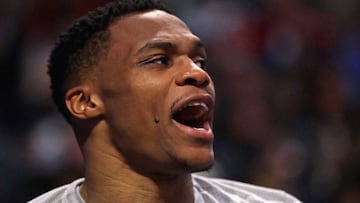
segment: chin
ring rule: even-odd
[[[180,147],[178,148],[174,147],[167,150],[168,156],[171,160],[172,164],[171,168],[179,173],[189,173],[202,171],[207,170],[213,166],[214,160],[214,155],[213,148],[211,144],[204,145],[198,145],[190,147]]]
[[[187,172],[192,172],[190,173],[204,171],[209,169],[213,166],[214,162],[214,158],[212,154],[207,157],[194,157],[191,159],[181,161],[181,168]]]
[[[210,169],[211,168],[212,168],[214,162],[210,162],[212,163],[207,164],[209,165],[197,166],[191,168],[190,167],[188,171],[192,173],[206,171]]]

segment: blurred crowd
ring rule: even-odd
[[[215,151],[216,161],[214,167],[203,175],[227,178],[285,190],[307,203],[360,203],[360,4],[358,0],[191,0],[167,0],[170,9],[187,23],[194,33],[200,36],[205,43],[209,58],[208,70],[215,82],[217,94],[217,106],[215,122]],[[68,182],[82,175],[82,158],[71,129],[57,111],[50,97],[49,82],[46,72],[47,59],[56,37],[71,21],[107,0],[36,0],[10,1],[0,0],[0,92],[1,96],[0,117],[0,202],[24,202],[54,187]]]

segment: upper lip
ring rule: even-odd
[[[192,103],[197,102],[203,103],[207,106],[208,110],[208,114],[209,120],[211,120],[211,116],[214,108],[214,97],[209,94],[205,93],[207,94],[196,94],[186,97],[183,99],[181,99],[177,102],[176,102],[171,110],[171,115],[173,115],[177,112],[181,110],[183,108]]]

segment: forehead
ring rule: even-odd
[[[154,10],[152,11],[126,16],[120,19],[110,27],[111,36],[115,46],[120,45],[127,48],[136,49],[149,42],[150,41],[171,41],[174,43],[184,43],[184,41],[196,41],[200,39],[194,35],[193,35],[185,23],[175,16],[160,10]]]

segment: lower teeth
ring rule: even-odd
[[[206,131],[204,128],[200,127],[201,128],[195,127],[193,127],[194,129],[202,131]]]

